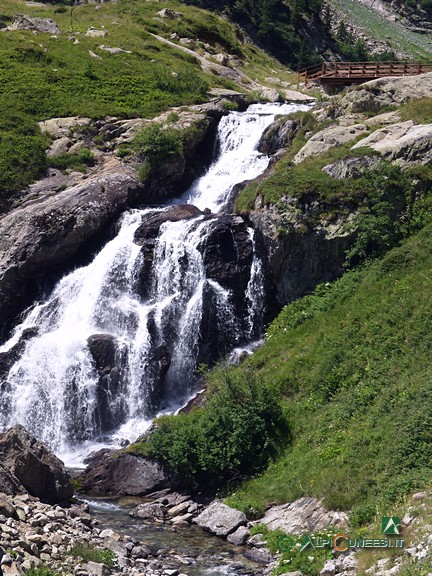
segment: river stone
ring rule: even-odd
[[[17,425],[0,435],[0,456],[2,463],[30,494],[52,503],[68,500],[73,496],[73,490],[69,477],[62,462],[40,442],[30,435],[23,426]]]
[[[0,514],[9,518],[13,518],[18,519],[17,511],[15,507],[5,494],[0,493]],[[3,488],[2,484],[0,484],[0,487]]]
[[[249,537],[249,529],[244,526],[240,526],[236,531],[232,533],[227,536],[227,541],[235,545],[239,546],[244,545]]]
[[[269,564],[273,561],[273,557],[265,551],[261,549],[257,548],[253,548],[246,551],[244,555],[248,559],[258,563],[265,564]]]
[[[86,571],[90,576],[110,576],[111,572],[110,568],[106,565],[102,563],[90,562],[82,564],[82,569]]]
[[[240,526],[246,524],[246,517],[244,513],[235,509],[231,508],[225,504],[219,501],[213,501],[195,520],[196,524],[205,530],[210,532],[218,536],[226,538],[229,534],[233,532]]]
[[[153,503],[145,503],[139,505],[130,512],[130,515],[134,517],[138,517],[145,520],[155,521],[156,520],[164,520],[166,514],[166,510],[164,505],[159,503],[151,502]]]
[[[310,497],[303,497],[291,503],[274,506],[267,510],[263,518],[259,520],[259,523],[264,524],[271,530],[281,529],[288,534],[300,534],[304,532],[314,532],[322,530],[330,526],[341,528],[346,528],[348,524],[347,516],[344,512],[329,511],[323,507],[319,499]]]

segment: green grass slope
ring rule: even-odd
[[[35,34],[30,31],[3,31],[0,35],[0,200],[12,195],[43,174],[47,166],[44,150],[49,144],[40,134],[36,122],[52,117],[87,116],[92,118],[115,117],[152,117],[171,107],[199,103],[209,99],[209,89],[216,87],[237,89],[248,93],[248,84],[236,84],[218,74],[216,68],[204,73],[197,58],[181,49],[162,43],[150,34],[157,34],[168,39],[175,33],[180,37],[195,39],[197,53],[223,53],[236,56],[238,68],[258,81],[271,74],[285,80],[292,78],[287,69],[253,45],[243,42],[242,35],[237,27],[217,14],[175,1],[165,2],[126,0],[116,3],[92,4],[70,7],[57,4],[29,5],[22,0],[3,0],[0,10],[0,21],[8,25],[16,13],[54,19],[62,31],[57,37],[44,33]],[[183,17],[172,19],[158,17],[157,12],[163,8],[169,8],[181,13]],[[84,34],[91,27],[107,31],[106,37],[89,37]],[[110,54],[100,46],[120,48],[128,52]]]
[[[292,437],[277,460],[270,465],[265,472],[240,486],[228,500],[230,504],[253,514],[260,514],[269,502],[287,502],[305,494],[324,498],[329,507],[351,509],[354,526],[370,520],[379,510],[383,511],[404,495],[420,487],[430,479],[432,471],[432,363],[430,353],[432,342],[432,227],[428,226],[402,246],[391,251],[383,259],[362,270],[349,272],[333,285],[320,288],[317,293],[286,307],[269,328],[266,344],[256,352],[248,363],[238,369],[241,373],[250,366],[282,397]]]

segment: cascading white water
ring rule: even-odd
[[[144,299],[139,292],[140,272],[143,262],[142,248],[134,241],[135,233],[147,215],[164,208],[131,211],[125,214],[118,235],[104,247],[89,265],[76,270],[60,281],[47,301],[34,307],[0,352],[10,351],[30,328],[36,328],[38,334],[28,337],[23,350],[1,386],[0,430],[19,422],[70,462],[73,449],[80,454],[92,450],[102,434],[108,434],[110,439],[133,438],[142,433],[158,410],[174,410],[194,393],[194,377],[202,343],[200,339],[204,312],[204,297],[211,302],[212,322],[228,333],[233,347],[258,335],[262,319],[263,283],[262,265],[257,253],[253,228],[248,231],[253,250],[249,281],[244,296],[247,306],[248,317],[243,325],[230,300],[230,290],[206,276],[202,247],[216,219],[209,215],[161,224],[155,243],[151,270],[147,279],[148,291]],[[308,108],[290,105],[253,105],[245,113],[231,113],[221,120],[218,134],[220,154],[203,178],[198,180],[175,204],[187,203],[217,212],[223,209],[235,184],[259,176],[270,160],[256,150],[261,135],[277,114]],[[93,338],[111,350],[117,370],[102,376],[89,349],[89,340]],[[159,392],[162,401],[155,401],[155,381],[161,385],[160,358],[169,358],[169,367],[163,375],[163,392]]]

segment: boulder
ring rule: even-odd
[[[244,545],[248,539],[250,534],[248,528],[244,526],[240,526],[239,528],[232,533],[227,536],[227,541],[231,543],[232,544],[239,546]]]
[[[166,514],[166,510],[164,505],[160,503],[153,502],[141,504],[134,508],[129,514],[131,516],[140,518],[144,520],[153,521],[164,521]]]
[[[342,158],[329,165],[325,166],[322,170],[334,178],[337,179],[358,178],[364,173],[374,168],[381,160],[379,156],[355,156],[353,157],[348,157]]]
[[[0,515],[9,518],[13,518],[18,519],[17,511],[16,508],[7,496],[6,494],[0,492]],[[3,489],[2,483],[0,484],[0,488]],[[0,480],[1,483],[1,477]]]
[[[0,463],[0,491],[5,494],[11,496],[18,494],[25,491],[22,485],[12,473]],[[4,513],[0,511],[0,515]],[[0,508],[1,510],[1,503]]]
[[[260,98],[268,101],[273,103],[278,102],[283,102],[283,99],[277,90],[273,88],[266,88],[260,93]]]
[[[168,8],[165,8],[157,12],[157,15],[163,18],[174,19],[178,19],[183,17],[183,14]]]
[[[332,148],[346,143],[356,138],[367,131],[367,128],[365,124],[356,124],[351,126],[337,126],[333,125],[322,130],[312,136],[295,156],[293,160],[293,164],[298,164],[307,158],[318,155]]]
[[[432,124],[416,125],[411,121],[401,122],[375,131],[371,134],[357,143],[352,149],[354,150],[363,146],[367,146],[379,153],[382,157],[399,165],[404,166],[415,164],[419,164],[426,165],[431,163],[432,159]]]
[[[266,565],[272,563],[274,559],[269,553],[262,549],[258,548],[252,548],[246,551],[244,555],[248,559],[258,563]]]
[[[22,14],[17,14],[13,17],[11,25],[7,28],[10,30],[27,30],[46,33],[52,34],[54,35],[61,34],[61,30],[57,25],[55,21],[49,18],[36,17],[32,17]]]
[[[372,80],[350,90],[335,101],[333,109],[333,116],[337,117],[351,113],[376,112],[386,106],[392,106],[401,104],[408,101],[430,96],[432,92],[432,71],[421,75],[400,77],[388,77]]]
[[[241,526],[246,524],[246,517],[244,513],[230,507],[219,501],[213,501],[194,521],[196,524],[205,530],[210,532],[218,536],[226,538],[231,533]]]
[[[274,506],[267,510],[263,518],[259,519],[259,523],[264,524],[271,530],[282,530],[288,534],[301,534],[305,532],[311,533],[321,531],[328,527],[345,528],[349,525],[347,515],[343,512],[329,511],[325,509],[319,499],[310,497],[303,497],[291,503]]]
[[[21,206],[3,216],[0,222],[0,316],[3,327],[7,327],[14,316],[38,296],[37,288],[40,281],[58,274],[85,246],[106,229],[128,204],[131,195],[136,194],[140,186],[132,167],[126,167],[116,159],[110,159],[87,179],[63,191],[52,189],[46,192],[40,199],[24,201]]]
[[[170,486],[170,478],[165,468],[158,462],[146,457],[139,457],[129,453],[118,454],[105,450],[95,455],[84,472],[79,477],[80,490],[84,493],[100,496],[105,495],[120,495],[143,496],[152,492]]]
[[[273,155],[280,149],[288,147],[294,138],[298,128],[298,123],[292,120],[287,120],[282,118],[274,121],[263,134],[258,145],[258,150],[262,153],[269,155]]]
[[[94,27],[89,27],[85,34],[85,36],[90,37],[104,37],[108,36],[108,31],[106,30],[101,30]]]
[[[0,457],[3,467],[9,471],[25,489],[29,494],[51,503],[69,500],[73,495],[73,489],[70,482],[70,478],[66,471],[62,462],[41,443],[29,434],[22,425],[17,425],[0,435]]]

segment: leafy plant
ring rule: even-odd
[[[107,566],[112,567],[115,563],[116,557],[115,553],[110,550],[106,549],[100,549],[93,546],[87,543],[83,542],[76,542],[73,546],[70,552],[71,556],[80,558],[87,562],[93,562],[106,564]]]

